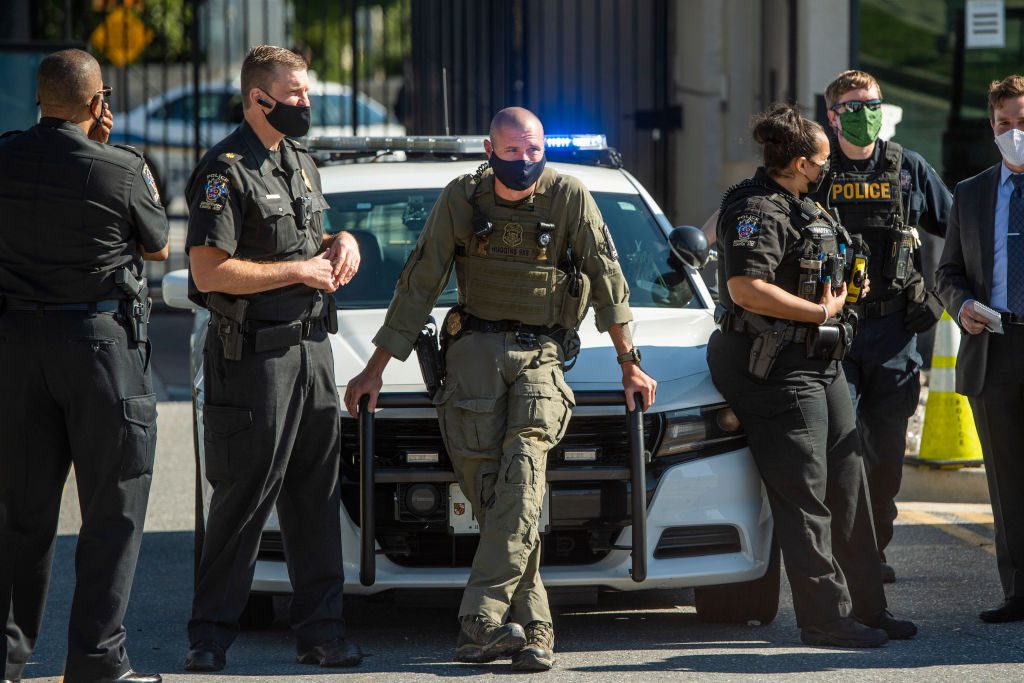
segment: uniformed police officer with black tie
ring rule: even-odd
[[[193,300],[211,310],[204,355],[205,405],[204,409],[205,473],[213,488],[188,631],[191,646],[184,667],[190,671],[222,670],[250,590],[262,530],[275,504],[281,525],[293,592],[290,617],[297,637],[298,661],[327,667],[352,666],[361,662],[361,652],[344,638],[339,482],[340,446],[339,406],[329,334],[338,328],[332,292],[349,281],[360,263],[355,239],[345,232],[333,238],[323,234],[323,211],[327,208],[316,167],[306,149],[289,137],[305,135],[310,125],[307,66],[301,57],[283,48],[265,45],[250,50],[241,68],[244,121],[241,126],[209,150],[193,173],[186,190],[189,207],[188,249]]]
[[[863,301],[853,306],[860,322],[857,336],[843,364],[857,416],[884,582],[895,582],[895,571],[883,554],[892,538],[897,509],[894,500],[900,488],[908,422],[919,404],[921,357],[917,349],[917,334],[932,329],[943,312],[941,302],[927,289],[921,272],[918,227],[940,237],[944,236],[953,196],[922,156],[894,142],[878,139],[883,117],[880,84],[868,73],[851,69],[838,75],[826,89],[825,97],[834,138],[831,157],[832,183],[823,185],[815,197],[822,205],[835,208],[843,225],[866,244],[867,269],[873,287]]]
[[[152,476],[156,437],[156,399],[150,377],[150,347],[146,331],[149,305],[141,277],[143,260],[164,260],[168,254],[168,224],[152,174],[137,151],[106,145],[113,122],[105,104],[111,89],[103,85],[99,63],[86,52],[70,49],[44,57],[38,70],[37,99],[43,117],[29,131],[6,134],[0,141],[0,318],[0,444],[0,614],[6,615],[6,637],[0,640],[0,656],[7,681],[20,681],[39,634],[49,580],[62,491],[73,462],[83,518],[76,549],[76,587],[71,609],[63,680],[69,683],[120,681],[154,683],[162,677],[134,672],[127,657],[123,621],[139,551]]]

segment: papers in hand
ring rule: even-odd
[[[987,319],[986,329],[991,332],[997,334],[1004,334],[1001,317],[999,312],[975,300],[972,302],[973,310],[976,313]]]

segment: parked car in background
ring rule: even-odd
[[[195,164],[194,142],[195,138],[195,95],[191,86],[171,88],[127,112],[114,112],[115,125],[110,142],[134,146],[144,153],[158,180],[165,205],[183,196],[185,184]],[[357,100],[359,126],[357,132],[352,129],[352,92],[349,86],[333,82],[312,80],[310,84],[312,136],[337,136],[358,134],[369,136],[404,136],[405,130],[384,105],[361,93]],[[229,134],[242,120],[242,102],[239,81],[203,83],[199,90],[200,147],[205,150]]]

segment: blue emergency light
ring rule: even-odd
[[[545,147],[555,149],[601,150],[607,149],[607,142],[605,134],[554,134],[556,135],[545,135]]]

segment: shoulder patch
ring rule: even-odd
[[[737,219],[735,230],[737,235],[737,239],[732,242],[733,246],[751,247],[756,247],[760,229],[760,217],[750,214],[742,214]]]
[[[142,174],[148,188],[155,202],[160,203],[160,196],[157,184],[153,175],[147,163],[144,161],[143,166]]]
[[[605,241],[605,246],[606,252],[609,258],[614,261],[618,261],[618,255],[611,233],[607,224],[603,224],[602,228]]]
[[[113,144],[114,147],[128,151],[140,158],[143,158],[143,154],[139,150],[132,146],[123,144]]]
[[[239,154],[232,152],[225,152],[217,157],[217,161],[229,165],[236,163],[242,160],[243,156]]]
[[[204,187],[204,199],[199,203],[199,208],[216,212],[222,211],[227,199],[230,183],[230,178],[221,174],[211,173],[206,176]]]
[[[903,167],[900,172],[900,189],[906,191],[911,187],[912,176],[909,170]]]

